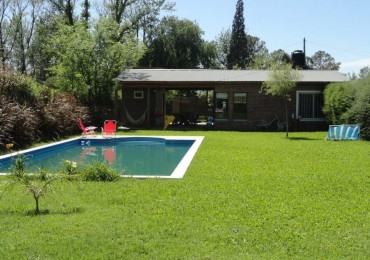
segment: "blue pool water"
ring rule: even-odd
[[[96,161],[102,161],[109,164],[124,175],[159,176],[170,176],[174,171],[190,148],[194,144],[195,140],[168,140],[163,138],[145,137],[121,137],[123,138],[101,139],[77,139],[52,146],[25,153],[28,172],[37,172],[40,168],[51,171],[57,171],[65,168],[65,161],[67,160],[81,164],[88,165]],[[8,157],[0,160],[0,172],[7,172],[14,166],[14,158]]]

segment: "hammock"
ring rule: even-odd
[[[129,113],[126,107],[125,106],[126,115],[129,122],[135,126],[141,125],[145,120],[147,111],[148,110],[147,107],[143,114],[142,116],[137,119],[134,119]]]

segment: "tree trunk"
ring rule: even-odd
[[[285,104],[286,112],[285,110],[286,114],[285,112],[286,116],[286,138],[288,138],[289,127],[289,123],[288,108],[288,101],[286,97],[285,99]]]
[[[35,196],[34,197],[36,205],[35,212],[37,214],[41,213],[40,212],[39,207],[39,197]]]

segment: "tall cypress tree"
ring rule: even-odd
[[[232,29],[229,53],[227,56],[227,69],[231,69],[236,67],[240,69],[245,69],[249,64],[249,58],[247,40],[247,36],[245,32],[244,18],[243,13],[244,11],[243,0],[237,0],[236,11],[233,22]]]

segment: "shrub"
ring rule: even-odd
[[[360,134],[362,138],[366,140],[370,140],[370,87],[369,85],[365,85],[363,86],[359,86],[359,90],[357,91],[355,100],[353,105],[348,112],[348,120],[353,123],[360,124],[361,126],[361,130]]]
[[[27,104],[31,104],[35,103],[36,97],[33,88],[32,84],[32,80],[21,74],[13,71],[0,71],[0,95],[2,95],[9,99],[14,100],[18,103],[23,105]]]
[[[38,139],[38,128],[39,120],[35,111],[31,108],[20,104],[16,101],[0,97],[1,108],[0,125],[0,144],[3,151],[4,149],[4,145],[8,143],[14,143],[16,148],[21,148],[26,146]]]
[[[85,168],[84,169],[82,173],[82,179],[86,181],[102,181],[107,182],[116,181],[121,175],[114,169],[105,163],[97,161],[90,165]]]
[[[67,175],[59,174],[49,174],[45,171],[41,169],[38,173],[34,174],[27,173],[25,167],[25,162],[27,158],[21,155],[16,158],[12,173],[13,174],[8,175],[9,181],[6,182],[5,189],[0,190],[0,199],[3,195],[4,191],[12,189],[16,184],[21,184],[33,198],[35,203],[35,207],[34,214],[38,214],[49,211],[40,211],[39,203],[41,198],[46,195],[48,191],[53,189],[52,183],[59,180],[67,180],[69,181],[74,180]]]
[[[332,124],[340,124],[347,123],[348,119],[347,116],[347,112],[352,105],[355,97],[355,88],[353,83],[332,83],[327,86],[324,92],[324,102],[323,111],[325,115],[328,122]]]
[[[79,117],[86,120],[87,114],[87,108],[80,105],[77,101],[75,97],[69,94],[60,94],[50,99],[45,103],[40,103],[39,113],[40,121],[40,130],[44,139],[55,138],[72,134],[75,134],[78,129],[76,121]]]

